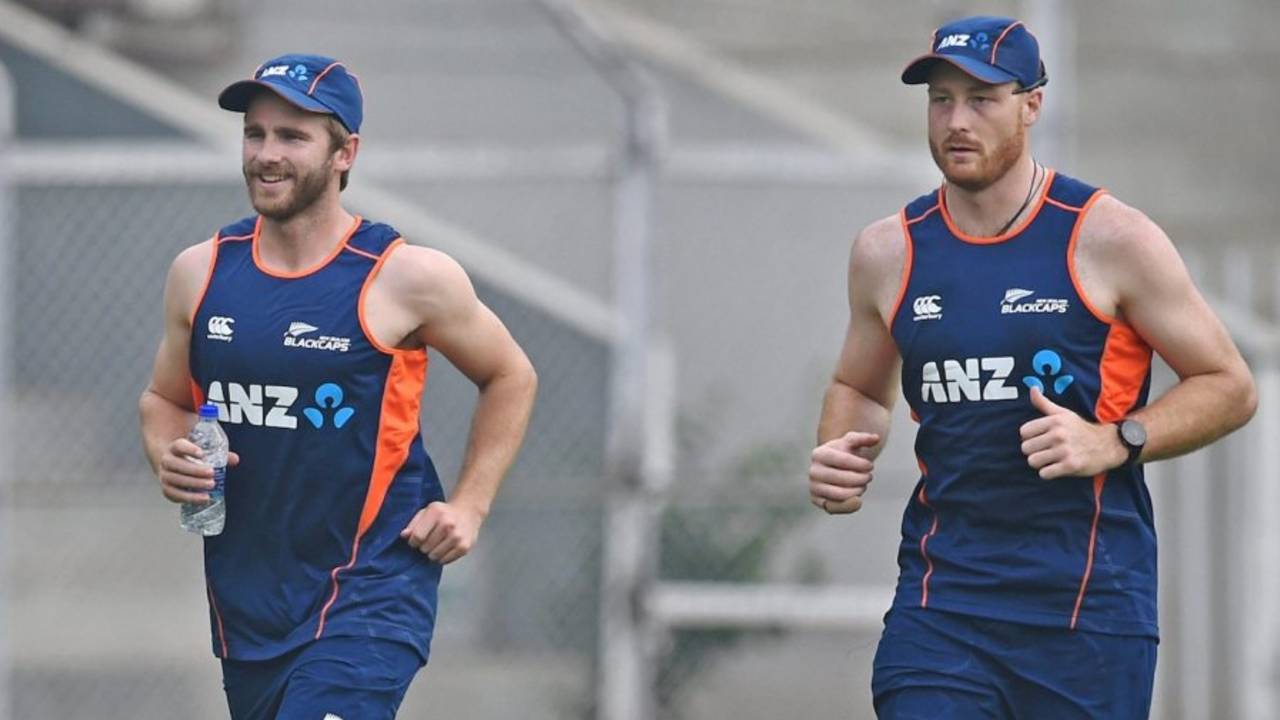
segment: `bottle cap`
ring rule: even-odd
[[[198,410],[198,416],[202,419],[216,419],[218,416],[218,409],[215,405],[209,404],[202,404]]]

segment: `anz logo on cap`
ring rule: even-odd
[[[269,67],[263,70],[259,77],[259,79],[275,76],[286,76],[295,81],[301,83],[307,82],[309,78],[307,68],[301,64],[296,64],[291,67],[286,64],[282,64]]]
[[[988,34],[984,32],[980,32],[975,34],[964,33],[952,34],[945,37],[940,41],[935,52],[938,52],[951,47],[970,47],[976,50],[983,51],[989,50],[991,46]]]

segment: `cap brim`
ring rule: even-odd
[[[218,105],[224,109],[237,112],[246,112],[253,97],[263,89],[269,90],[296,107],[311,112],[336,115],[333,110],[314,98],[293,88],[259,80],[242,80],[228,86],[218,95]]]
[[[901,77],[903,83],[913,85],[927,83],[929,74],[938,62],[947,62],[969,75],[985,83],[996,85],[1019,81],[1015,75],[978,60],[965,56],[930,53],[919,57],[912,61],[904,70]]]

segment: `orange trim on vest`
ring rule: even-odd
[[[888,326],[891,331],[907,291],[911,275],[914,256],[913,242],[909,230],[909,225],[922,219],[932,212],[936,207],[914,220],[907,220],[905,207],[900,213],[900,219],[905,246],[905,255],[903,269],[900,275],[900,285],[898,293],[888,319]]]
[[[332,592],[321,613],[315,638],[320,638],[323,633],[328,612],[337,599],[339,592],[339,573],[354,566],[357,560],[360,541],[377,518],[391,484],[406,461],[418,432],[421,400],[426,378],[427,354],[425,350],[398,352],[393,357],[386,381],[371,475],[365,501],[359,520],[349,563],[331,570]]]
[[[195,329],[194,325],[195,319],[207,293],[210,284],[212,280],[216,264],[218,251],[218,247],[220,240],[219,236],[215,234],[211,239],[211,254],[205,277],[203,284],[191,311],[189,318],[189,327],[194,334]]]
[[[344,249],[354,253],[376,261],[380,260],[379,256],[360,249],[347,243]]]
[[[204,402],[204,393],[192,377],[190,354],[190,343],[196,332],[195,320],[206,296],[211,283],[216,265],[219,244],[221,240],[216,233],[211,239],[211,254],[204,282],[191,311],[188,324],[190,333],[188,337],[188,369],[187,367],[190,387],[192,393],[193,407],[198,409]]]
[[[1125,418],[1137,403],[1152,363],[1152,349],[1130,326],[1115,322],[1110,328],[1101,359],[1099,371],[1101,381],[1100,390],[1095,409],[1095,417],[1099,423],[1113,423]],[[1102,502],[1102,492],[1108,474],[1104,473],[1095,476],[1093,484],[1095,509],[1091,527],[1085,567],[1072,615],[1070,627],[1075,630],[1092,571]]]
[[[1000,235],[993,237],[980,237],[967,234],[960,230],[956,225],[949,211],[946,201],[946,188],[945,183],[939,191],[939,201],[943,218],[947,227],[956,238],[968,243],[984,245],[999,243],[1016,236],[1026,230],[1037,217],[1047,198],[1056,175],[1056,171],[1048,168],[1046,177],[1043,181],[1039,197],[1028,216],[1016,227]]]
[[[1056,200],[1051,197],[1046,198],[1046,203],[1057,207],[1067,211],[1077,213],[1082,211],[1084,206],[1078,207],[1069,205]]]
[[[425,356],[425,349],[401,349],[384,345],[373,334],[366,319],[365,306],[367,294],[375,279],[380,273],[384,265],[390,256],[392,251],[405,243],[403,237],[398,237],[389,244],[368,274],[361,289],[357,304],[357,317],[367,341],[375,348],[384,354],[393,356],[405,353],[421,353]]]
[[[331,572],[332,591],[320,614],[317,631],[314,637],[318,639],[322,636],[328,612],[337,599],[339,591],[338,573],[342,570],[347,570],[354,566],[358,555],[360,537],[358,535],[353,543],[351,558],[347,564],[334,568]]]
[[[1080,611],[1087,589],[1093,567],[1098,529],[1102,504],[1101,497],[1107,474],[1103,473],[1096,476],[1093,481],[1094,510],[1088,546],[1086,564],[1073,610],[1070,623],[1070,629],[1076,629]]]
[[[228,656],[227,644],[223,625],[223,621],[210,585],[206,578],[206,583],[207,591],[212,609],[215,617],[218,634],[222,652],[220,657],[225,658]]]
[[[1103,313],[1089,300],[1077,273],[1075,261],[1076,248],[1084,221],[1087,214],[1097,201],[1107,194],[1107,190],[1099,189],[1093,194],[1080,210],[1070,237],[1067,253],[1067,262],[1069,275],[1073,286],[1078,296],[1093,316],[1105,324],[1110,325],[1116,323],[1116,318]]]
[[[259,216],[256,222],[252,240],[253,244],[252,253],[254,263],[258,270],[269,276],[281,279],[296,279],[313,274],[321,270],[331,263],[342,251],[346,247],[350,239],[360,227],[362,222],[362,216],[356,215],[352,224],[343,235],[341,239],[325,258],[313,267],[291,273],[287,273],[270,269],[261,259],[260,250],[260,236],[263,217]]]
[[[910,226],[922,221],[931,215],[931,214],[939,209],[939,205],[936,204],[916,218],[904,221],[906,226]],[[904,210],[904,218],[905,216],[905,208]]]
[[[920,552],[926,563],[927,570],[922,580],[921,607],[928,608],[929,582],[934,570],[932,561],[927,552],[927,541],[937,533],[939,526],[939,513],[928,503],[926,489],[922,486],[918,495],[919,501],[927,508],[933,512],[934,518],[929,532],[922,536],[920,543]],[[923,471],[923,462],[919,461]]]
[[[1113,323],[1110,328],[1104,348],[1099,369],[1101,385],[1095,411],[1097,421],[1103,423],[1117,422],[1127,416],[1135,406],[1152,364],[1152,349],[1131,326],[1121,323]]]

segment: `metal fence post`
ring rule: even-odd
[[[654,455],[669,452],[670,442],[661,426],[669,421],[655,416],[651,394],[655,391],[655,350],[650,273],[653,193],[657,177],[660,149],[666,130],[666,109],[655,82],[569,0],[539,0],[538,4],[620,98],[625,110],[625,132],[618,161],[614,200],[614,284],[620,332],[614,344],[606,466],[609,491],[604,518],[597,716],[602,720],[646,720],[652,717],[654,637],[643,599],[655,577],[659,505],[653,501],[671,462]]]
[[[1274,519],[1280,504],[1280,489],[1273,474],[1280,460],[1280,406],[1280,361],[1273,347],[1264,357],[1257,360],[1254,370],[1259,400],[1258,410],[1251,429],[1253,435],[1254,463],[1245,481],[1250,483],[1248,502],[1241,505],[1252,517],[1243,518],[1240,527],[1254,529],[1245,536],[1239,528],[1233,531],[1238,548],[1245,551],[1247,560],[1236,580],[1238,590],[1234,597],[1244,600],[1245,607],[1240,608],[1236,625],[1242,645],[1238,659],[1239,678],[1237,688],[1240,717],[1246,720],[1259,720],[1276,717],[1277,685],[1280,679],[1280,625],[1277,621],[1276,592],[1280,592],[1277,570],[1280,565],[1280,527]]]
[[[1044,163],[1072,172],[1076,162],[1076,125],[1075,116],[1077,89],[1075,73],[1076,55],[1076,10],[1071,0],[1022,0],[1020,10],[1028,26],[1040,39],[1041,53],[1050,81],[1046,91],[1046,108],[1041,120],[1041,132],[1036,133],[1037,154]]]
[[[11,303],[13,291],[11,268],[14,246],[11,240],[16,222],[12,180],[9,165],[12,145],[16,131],[16,105],[12,80],[6,68],[0,62],[0,720],[9,720],[13,713],[12,681],[12,629],[9,624],[10,608],[9,593],[12,586],[12,496],[11,489],[13,464],[12,429],[12,408],[14,400],[11,354],[13,332]]]

